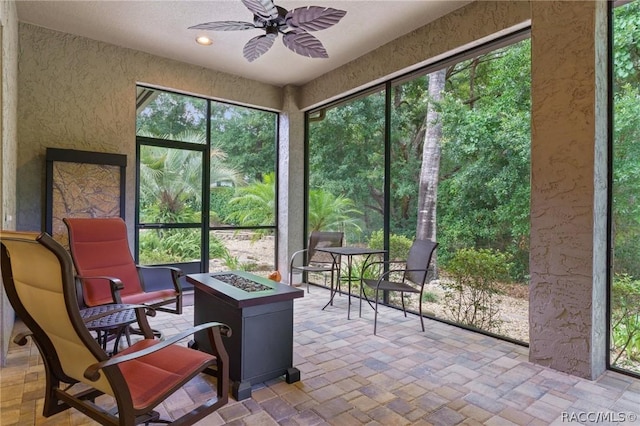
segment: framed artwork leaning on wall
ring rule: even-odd
[[[124,217],[125,195],[125,179],[126,155],[65,149],[47,148],[46,153],[46,201],[45,230],[57,241],[68,249],[67,229],[62,220],[65,217]]]

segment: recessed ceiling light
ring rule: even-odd
[[[205,36],[199,36],[196,38],[196,42],[201,45],[206,46],[208,46],[212,44],[213,42],[209,37]]]

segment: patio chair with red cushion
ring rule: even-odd
[[[7,296],[16,313],[30,331],[15,337],[15,343],[27,344],[27,335],[32,338],[39,350],[45,367],[46,381],[43,415],[49,417],[73,407],[103,425],[132,425],[159,422],[172,423],[161,418],[155,408],[202,372],[215,370],[216,384],[211,386],[211,398],[172,421],[187,425],[195,423],[228,403],[229,371],[228,355],[222,342],[222,335],[230,335],[230,330],[226,325],[214,322],[203,324],[161,341],[155,339],[147,321],[147,306],[135,305],[136,317],[144,338],[111,358],[94,339],[82,319],[77,301],[72,261],[67,251],[47,234],[0,231],[2,277]],[[200,330],[207,330],[212,350],[211,354],[198,351],[176,343]]]
[[[149,267],[136,265],[129,247],[126,224],[122,218],[63,218],[68,229],[70,250],[82,289],[82,298],[85,305],[90,307],[112,303],[145,304],[157,310],[178,314],[182,314],[182,294],[180,278],[183,274],[180,269],[171,267]],[[160,283],[150,282],[150,278],[164,280]]]

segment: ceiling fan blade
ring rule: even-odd
[[[329,28],[337,23],[346,15],[346,11],[331,8],[327,8],[315,6],[308,6],[294,9],[288,12],[285,18],[285,21],[288,26],[295,29],[301,29],[305,31],[315,31]]]
[[[253,14],[258,16],[267,20],[274,19],[278,18],[278,11],[275,5],[272,0],[241,0],[242,2]]]
[[[312,35],[306,32],[290,32],[283,35],[283,42],[287,48],[300,55],[313,58],[329,58],[326,50],[320,41]]]
[[[211,30],[218,31],[230,31],[243,30],[254,29],[257,27],[253,24],[248,22],[238,21],[218,21],[214,22],[209,22],[196,25],[189,27],[189,29]]]
[[[272,46],[277,35],[271,34],[267,34],[265,35],[261,35],[253,38],[244,46],[243,50],[243,54],[246,59],[250,62],[252,62],[268,51]]]

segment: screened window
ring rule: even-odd
[[[276,178],[277,114],[139,86],[137,126],[138,168],[137,253],[142,264],[181,264],[184,269],[197,271],[236,270],[247,270],[266,275],[275,268],[276,242]]]
[[[308,114],[308,230],[345,230],[346,244],[387,249],[389,259],[405,259],[413,239],[431,239],[439,243],[423,297],[423,308],[433,316],[521,342],[528,342],[528,290],[530,163],[530,43],[527,34],[521,34],[510,41],[482,49],[390,82],[376,90],[370,90]],[[399,307],[403,304],[400,295],[384,295],[383,302]],[[418,311],[418,296],[405,296],[405,304]]]
[[[611,222],[613,253],[613,266],[611,271],[610,316],[610,362],[611,366],[640,376],[640,204],[638,200],[640,189],[640,50],[638,43],[640,36],[640,2],[634,1],[613,9],[613,91],[612,95],[613,103],[612,215]]]

